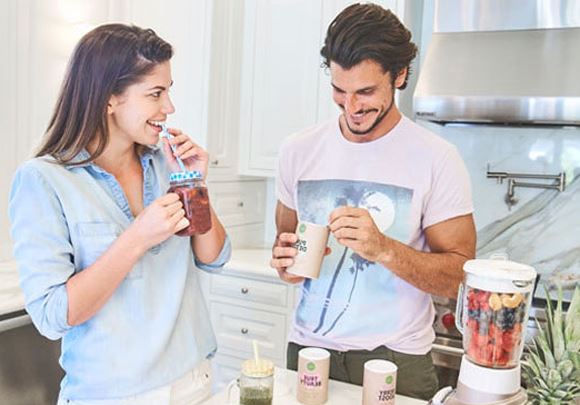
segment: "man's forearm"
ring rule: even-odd
[[[395,240],[385,237],[382,253],[378,262],[403,280],[428,293],[451,298],[456,298],[459,284],[463,277],[463,265],[469,258],[462,254],[453,252],[435,253],[421,252]]]

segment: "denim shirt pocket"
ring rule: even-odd
[[[119,236],[122,232],[122,227],[113,222],[97,221],[93,222],[79,222],[77,225],[77,231],[79,242],[79,247],[77,250],[78,257],[76,261],[81,270],[91,265],[101,256],[105,253],[105,252]],[[126,277],[127,279],[136,278],[142,277],[142,267],[136,264],[132,270]]]

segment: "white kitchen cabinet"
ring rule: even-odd
[[[275,167],[278,148],[281,140],[288,134],[315,123],[317,118],[316,110],[319,62],[318,52],[322,14],[321,0],[246,0],[242,73],[242,109],[240,149],[240,173],[250,175],[271,175]]]
[[[241,178],[236,181],[210,181],[208,185],[211,203],[215,211],[226,230],[234,247],[249,247],[262,246],[264,242],[264,215],[266,199],[266,186],[264,180],[250,180]]]
[[[239,181],[235,182],[214,182],[209,189],[210,197],[212,204],[222,223],[226,227],[236,226],[261,222],[264,222],[265,189],[263,181]]]
[[[275,176],[279,146],[285,137],[332,116],[338,112],[331,99],[329,75],[321,66],[320,49],[323,43],[328,25],[341,9],[357,1],[335,0],[245,0],[242,76],[239,170],[241,174],[268,176]],[[402,16],[404,0],[385,0],[376,2]]]
[[[218,276],[212,280],[210,290],[216,301],[224,302],[220,299],[226,297],[226,303],[231,303],[232,298],[237,303],[242,305],[249,303],[253,306],[259,309],[269,309],[274,308],[273,311],[285,314],[289,300],[287,296],[287,285],[278,283],[276,279],[270,280],[260,281],[243,277],[228,276],[224,277]],[[268,264],[264,263],[264,268]]]
[[[240,131],[239,121],[240,113],[241,61],[242,56],[241,41],[243,30],[243,1],[213,0],[212,24],[208,110],[207,150],[210,155],[208,181],[211,201],[231,240],[234,247],[244,247],[262,245],[264,238],[264,213],[266,184],[263,179],[243,177],[239,176],[237,168]]]
[[[218,351],[213,361],[214,375],[214,387],[218,389],[239,375],[241,364],[244,360],[253,358],[252,340],[257,340],[262,357],[272,360],[276,366],[285,367],[287,338],[294,302],[295,288],[279,280],[275,271],[269,267],[270,250],[235,250],[231,261],[221,274],[202,275],[202,286],[209,310],[218,345]]]
[[[210,308],[212,319],[212,323],[216,329],[219,350],[222,354],[241,355],[247,358],[253,358],[252,340],[256,340],[259,345],[261,355],[280,364],[284,361],[284,355],[280,349],[285,343],[285,316],[265,311],[250,309],[235,305],[212,302]]]
[[[224,178],[230,180],[237,175],[237,152],[239,133],[241,70],[240,68],[242,52],[239,42],[243,31],[243,1],[213,0],[213,6],[210,69],[211,73],[209,86],[210,94],[208,112],[208,137],[207,148],[210,155],[210,176],[211,180]]]

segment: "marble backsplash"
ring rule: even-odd
[[[487,258],[493,253],[507,254],[509,259],[533,266],[541,275],[541,283],[552,287],[557,283],[563,285],[567,291],[565,295],[570,296],[573,287],[580,279],[580,128],[528,127],[465,125],[441,125],[424,121],[418,122],[456,145],[466,163],[472,182],[476,225],[478,233],[477,258]],[[516,204],[509,206],[506,202],[507,182],[499,183],[485,175],[489,167],[489,171],[555,175],[564,172],[566,177],[564,191],[515,187]],[[538,288],[535,296],[544,297],[543,288]],[[550,180],[525,180],[548,184]]]

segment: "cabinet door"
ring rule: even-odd
[[[208,136],[207,144],[210,157],[211,176],[228,175],[232,178],[236,173],[237,152],[239,133],[239,121],[240,113],[239,109],[241,64],[242,52],[240,43],[243,32],[243,1],[213,0],[213,7],[211,53],[210,68],[209,101]]]
[[[237,182],[218,182],[212,183],[209,189],[211,203],[222,223],[226,227],[263,222],[265,195],[265,189],[263,181],[239,181]]]
[[[252,175],[273,175],[279,146],[283,138],[316,122],[316,106],[317,102],[320,38],[320,26],[322,7],[322,0],[248,0],[245,4],[245,18],[242,75],[242,107],[240,157],[240,173]]]

